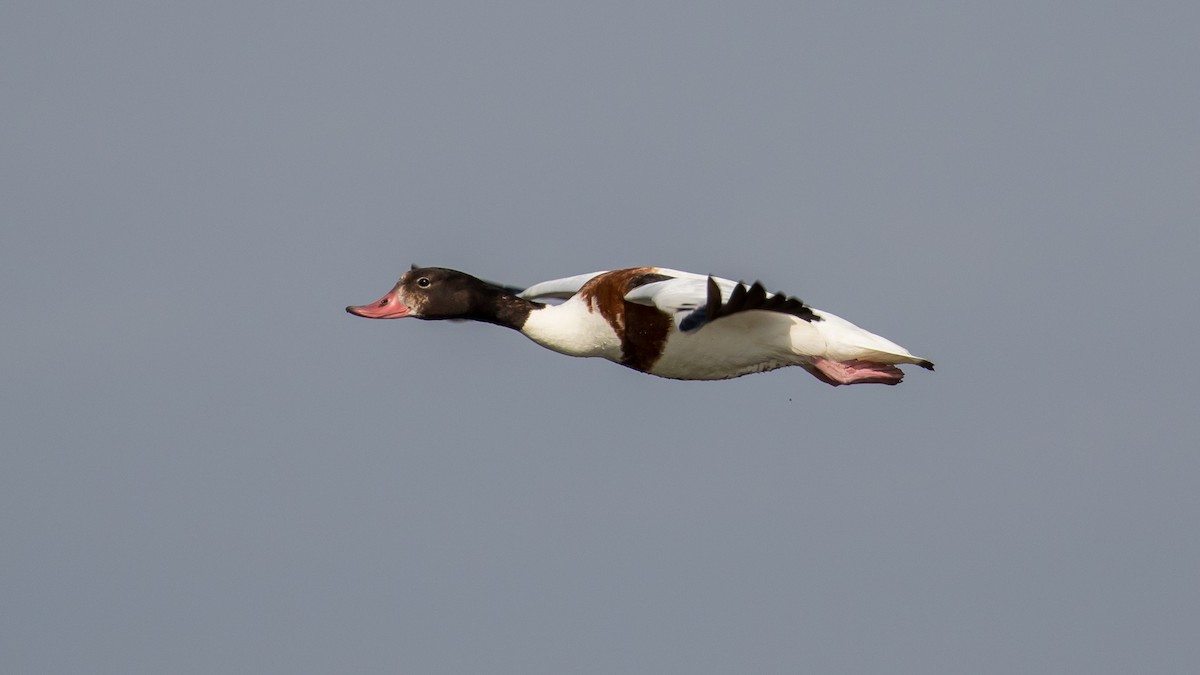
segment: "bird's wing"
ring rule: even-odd
[[[781,293],[768,293],[760,282],[749,285],[717,277],[688,274],[684,276],[643,285],[625,295],[626,301],[655,307],[674,316],[679,330],[686,332],[697,330],[706,324],[726,316],[749,310],[760,310],[784,313],[809,321],[821,320],[804,302]]]
[[[540,298],[549,299],[565,299],[569,298],[579,291],[582,286],[595,277],[606,272],[604,270],[565,278],[550,280],[537,283],[521,291],[518,295],[523,298],[532,300]]]
[[[674,273],[679,275],[672,279],[646,284],[630,291],[624,298],[630,302],[654,307],[675,317],[676,325],[685,332],[697,329],[703,324],[711,292],[719,306],[729,299],[739,283],[731,280],[689,273]],[[710,292],[710,280],[715,289]]]

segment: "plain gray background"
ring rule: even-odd
[[[1196,673],[1200,659],[1200,425],[1195,388],[1200,276],[1200,7],[1197,3],[642,3],[12,2],[0,6],[0,434],[0,669],[7,673]],[[566,359],[491,325],[356,320],[342,307],[377,299],[411,262],[454,267],[513,285],[626,265],[660,265],[767,283],[887,336],[938,363],[936,374],[913,369],[901,387],[829,388],[796,368],[717,384],[659,380],[600,361]]]

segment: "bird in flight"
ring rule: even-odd
[[[412,266],[386,295],[371,304],[345,307],[353,315],[375,319],[418,318],[428,320],[474,320],[512,328],[546,348],[569,356],[602,358],[659,377],[686,380],[720,380],[797,365],[831,386],[870,383],[896,385],[904,378],[897,364],[912,364],[933,371],[933,364],[891,341],[783,293],[769,293],[759,281],[752,284],[658,267],[639,267],[589,273],[538,283],[523,290],[495,284],[454,269]]]

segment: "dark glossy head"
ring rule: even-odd
[[[347,312],[364,318],[387,319],[410,317],[429,320],[450,319],[466,319],[511,325],[519,319],[523,322],[524,317],[512,313],[523,310],[526,315],[533,304],[515,297],[511,290],[482,280],[468,274],[447,268],[429,267],[414,267],[402,276],[393,289],[375,302],[364,305],[346,307]]]

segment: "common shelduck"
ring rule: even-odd
[[[370,304],[345,308],[359,317],[382,319],[412,317],[428,320],[455,319],[481,321],[515,329],[542,346],[570,356],[604,358],[644,373],[682,380],[718,380],[798,365],[829,385],[872,383],[895,385],[903,379],[903,373],[895,364],[914,364],[933,371],[933,364],[900,346],[832,314],[808,306],[798,298],[767,292],[761,283],[746,283],[652,266],[591,273],[538,283],[523,290],[496,285],[454,269],[413,266],[384,297]]]

